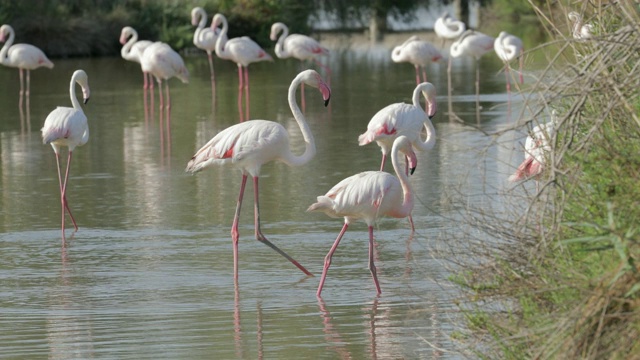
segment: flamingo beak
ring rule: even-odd
[[[413,175],[416,168],[415,166],[411,168],[410,169],[410,175]]]
[[[328,106],[331,96],[331,91],[329,87],[329,86],[324,83],[321,83],[319,87],[320,90],[322,94],[324,101],[325,108],[327,106]]]

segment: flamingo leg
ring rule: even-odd
[[[149,86],[148,81],[148,77],[146,72],[143,72],[143,89],[148,89]]]
[[[420,80],[419,67],[418,65],[414,65],[415,69],[416,77],[416,85],[419,85],[420,84]]]
[[[207,53],[208,57],[209,67],[210,69],[211,81],[213,85],[215,81],[215,76],[213,64],[213,60],[212,53],[208,51]]]
[[[237,282],[238,274],[238,249],[239,233],[238,229],[239,223],[239,219],[244,192],[247,180],[247,175],[243,174],[241,183],[240,192],[238,197],[236,209],[232,226],[231,233],[233,246],[234,268],[234,278]]]
[[[243,122],[244,120],[242,106],[242,93],[243,83],[242,68],[239,64],[238,67],[238,75],[239,79],[238,94],[238,109],[240,116],[240,122]]]
[[[447,87],[448,93],[448,106],[450,120],[452,117],[452,82],[451,78],[452,64],[452,59],[450,55],[448,59],[447,72],[447,81],[448,89]]]
[[[385,153],[383,153],[382,158],[381,164],[380,171],[384,171],[384,167],[386,160],[387,154]]]
[[[255,234],[257,240],[272,248],[275,251],[284,257],[297,267],[308,276],[314,276],[310,272],[295,260],[268,240],[261,231],[260,226],[259,199],[259,177],[255,176],[253,177],[254,189],[254,204]]]
[[[506,82],[506,86],[507,94],[511,93],[510,92],[510,76],[509,71],[510,67],[508,63],[507,62],[505,69]]]
[[[162,81],[160,78],[156,78],[156,79],[158,83],[159,96],[159,100],[160,104],[159,105],[161,112],[164,106],[164,101],[162,91]]]
[[[61,222],[62,238],[64,244],[65,236],[65,220],[66,212],[68,212],[71,218],[76,232],[78,229],[77,225],[69,208],[66,198],[66,188],[70,166],[71,156],[72,158],[72,152],[69,152],[67,165],[65,175],[64,181],[63,181],[61,172],[60,159],[59,151],[55,150],[57,166],[60,194],[62,210]]]
[[[30,94],[30,71],[28,68],[26,71],[26,90],[25,94],[27,99],[29,98]]]
[[[347,231],[349,225],[346,220],[342,228],[330,250],[326,256],[324,262],[323,272],[320,281],[317,291],[317,296],[320,297],[324,284],[327,274],[329,268],[331,264],[332,257],[338,246],[345,232]]]
[[[171,106],[170,95],[169,87],[169,83],[167,80],[165,84],[166,98],[166,107],[167,111],[169,110]]]
[[[422,70],[423,80],[424,78],[423,82],[427,82],[427,76],[426,71],[424,67],[422,67]]]
[[[77,231],[78,227],[76,222],[74,218],[68,205],[68,202],[66,196],[67,187],[71,161],[72,159],[72,151],[69,151],[65,175],[64,184],[62,191],[64,206],[68,213],[71,219],[74,226],[75,231]]]
[[[23,69],[19,67],[20,88],[19,97],[19,107],[22,108],[24,92],[24,83],[23,85],[24,80]]]
[[[244,83],[245,89],[245,110],[246,108],[245,115],[245,119],[248,120],[250,119],[249,110],[250,106],[250,102],[249,91],[250,93],[249,84],[249,74],[248,67],[245,67],[244,69],[245,81],[245,85]]]
[[[415,228],[412,216],[413,215],[409,214],[408,218],[410,225],[412,233],[416,232],[415,231]],[[405,156],[405,172],[408,176],[409,174],[409,160],[407,156]]]
[[[369,262],[368,266],[370,271],[377,290],[377,294],[379,295],[381,294],[381,290],[377,276],[377,271],[374,262],[374,249],[373,230],[373,226],[369,225]]]

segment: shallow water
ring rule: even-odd
[[[433,243],[444,241],[455,248],[457,239],[442,239],[443,228],[450,232],[459,224],[442,215],[452,207],[443,189],[462,181],[472,194],[505,187],[505,179],[522,158],[519,138],[513,135],[506,146],[492,146],[489,138],[458,123],[448,121],[446,66],[430,66],[428,79],[437,86],[439,111],[434,120],[438,136],[436,147],[427,154],[419,154],[418,170],[411,179],[418,201],[413,214],[417,231],[412,237],[407,220],[381,219],[375,230],[378,273],[383,293],[378,298],[367,267],[367,228],[362,222],[351,226],[334,257],[321,300],[315,294],[325,255],[342,225],[342,220],[303,211],[320,195],[342,179],[357,172],[379,168],[380,154],[377,145],[358,147],[357,138],[375,112],[393,102],[410,102],[415,83],[412,65],[392,63],[383,49],[369,53],[343,52],[332,58],[332,100],[327,109],[316,90],[307,88],[305,114],[316,140],[317,156],[299,169],[276,163],[263,167],[260,183],[262,229],[266,236],[317,276],[308,278],[291,264],[253,238],[252,185],[248,183],[240,226],[239,283],[234,287],[230,228],[239,188],[240,173],[231,167],[217,167],[192,176],[183,171],[192,154],[218,131],[238,122],[236,65],[216,59],[216,88],[212,99],[206,56],[200,54],[185,58],[192,76],[189,85],[171,79],[171,137],[161,130],[158,109],[145,111],[140,68],[119,58],[56,60],[54,69],[33,71],[29,110],[18,108],[18,71],[0,68],[0,80],[7,90],[0,95],[3,116],[0,125],[1,164],[0,277],[0,356],[10,358],[171,358],[355,358],[460,358],[450,334],[464,323],[453,300],[458,291],[446,282],[450,272],[432,252]],[[77,233],[67,230],[66,246],[61,246],[59,191],[53,150],[41,143],[39,131],[47,114],[56,106],[69,106],[68,86],[71,73],[80,67],[88,73],[93,97],[84,108],[92,134],[88,143],[74,152],[67,198],[80,228]],[[480,65],[489,75],[481,79],[481,119],[475,117],[474,62],[461,60],[454,63],[452,109],[466,122],[493,131],[509,121],[504,87],[499,61],[484,58]],[[291,80],[301,68],[297,61],[279,61],[251,65],[251,117],[278,121],[290,131],[293,145],[302,152],[304,143],[287,105],[286,93]],[[511,95],[512,107],[518,108],[518,96]]]

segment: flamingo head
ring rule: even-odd
[[[325,82],[322,78],[319,73],[314,70],[307,70],[302,72],[297,76],[301,78],[302,82],[308,85],[319,89],[322,94],[324,101],[326,107],[330,100],[331,94],[331,90],[329,86]]]
[[[191,20],[192,26],[197,26],[201,17],[205,14],[204,9],[200,7],[194,7],[191,12]]]
[[[88,82],[88,76],[84,70],[76,70],[73,75],[72,78],[77,83],[81,86],[83,94],[83,103],[85,104],[89,101],[90,95],[90,90]]]
[[[432,83],[426,82],[418,85],[416,89],[418,91],[420,91],[425,98],[428,105],[427,114],[430,120],[434,117],[437,111],[436,90],[435,86]]]
[[[276,41],[278,37],[278,35],[281,31],[285,31],[287,28],[285,24],[281,22],[277,22],[272,25],[270,34],[270,38],[272,41]]]
[[[407,137],[403,135],[404,136],[400,136],[394,141],[393,146],[395,148],[406,156],[408,166],[410,170],[410,173],[412,176],[417,166],[417,156],[410,141]]]
[[[5,24],[0,27],[0,42],[5,42],[6,40],[6,38],[10,33],[12,29],[10,26]]]
[[[219,13],[215,15],[212,21],[211,28],[216,28],[222,25],[224,26],[224,25],[227,21],[225,16],[222,14]]]
[[[121,34],[119,40],[119,41],[122,45],[126,44],[126,43],[128,39],[132,34],[132,32],[133,28],[126,26],[121,30]]]

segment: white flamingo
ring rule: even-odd
[[[452,44],[450,50],[451,57],[469,56],[475,58],[476,72],[476,97],[478,103],[479,95],[479,83],[480,79],[479,68],[479,60],[481,56],[494,49],[494,38],[485,34],[472,30],[466,30],[461,36],[461,37]],[[451,65],[449,62],[449,69]]]
[[[0,42],[5,42],[0,52],[0,64],[10,67],[15,67],[19,69],[20,83],[20,101],[23,95],[30,96],[30,71],[42,67],[53,68],[54,64],[49,60],[42,50],[30,44],[13,44],[15,37],[15,33],[12,27],[6,23],[0,27]],[[24,83],[23,71],[26,71],[26,87]]]
[[[180,55],[171,48],[168,44],[161,42],[155,42],[146,48],[140,60],[141,62],[142,71],[153,75],[158,83],[159,90],[160,106],[162,109],[164,102],[162,91],[162,81],[175,77],[179,78],[184,83],[189,83],[189,73]],[[168,81],[166,81],[166,108],[170,109],[170,94]]]
[[[269,241],[263,234],[260,228],[259,205],[259,178],[261,166],[266,163],[273,161],[280,161],[292,166],[304,165],[314,157],[316,152],[314,139],[304,116],[296,102],[296,89],[302,83],[319,89],[327,106],[331,95],[330,88],[315,70],[306,70],[296,76],[289,87],[288,100],[293,115],[299,126],[306,144],[304,153],[298,156],[291,152],[288,132],[283,126],[276,122],[264,120],[250,120],[229,127],[214,136],[209,142],[199,149],[189,162],[186,169],[187,172],[194,173],[215,164],[232,164],[241,170],[242,174],[241,186],[231,232],[233,244],[234,264],[234,275],[237,279],[238,269],[238,244],[239,234],[238,230],[239,218],[243,196],[248,176],[253,178],[254,192],[255,238],[269,246],[286,258],[306,274],[311,275],[305,268]]]
[[[213,62],[213,55],[219,33],[219,30],[212,26],[206,29],[207,13],[202,7],[193,7],[191,14],[191,21],[193,26],[198,26],[194,33],[193,40],[194,45],[200,49],[205,50],[207,54],[209,63],[212,85],[215,80],[215,76]]]
[[[69,172],[73,151],[78,146],[84,145],[89,140],[89,131],[87,123],[87,119],[77,98],[76,97],[75,84],[79,84],[82,87],[84,103],[88,102],[90,95],[90,89],[88,83],[88,77],[84,70],[76,70],[71,77],[69,93],[73,107],[58,107],[49,114],[45,120],[42,130],[43,143],[51,145],[55,153],[58,171],[58,175],[62,208],[62,233],[63,245],[65,240],[65,212],[68,212],[76,232],[78,229],[76,222],[70,210],[66,196],[67,190]],[[64,181],[62,179],[60,163],[60,148],[66,146],[68,149],[68,155]]]
[[[438,37],[442,39],[442,45],[443,47],[446,40],[452,40],[458,38],[466,29],[464,22],[458,20],[447,12],[444,13],[437,19],[434,25],[434,31]]]
[[[510,62],[519,57],[519,75],[520,83],[523,84],[523,61],[524,57],[523,54],[524,50],[522,40],[519,38],[504,31],[502,31],[494,42],[494,49],[499,58],[505,63],[506,87],[508,93],[510,90],[510,77],[509,73],[510,67]]]
[[[427,77],[425,67],[430,63],[442,60],[442,55],[438,49],[429,42],[421,40],[415,35],[408,39],[402,44],[394,48],[391,55],[392,61],[397,63],[404,62],[409,62],[415,67],[416,77],[416,85],[421,83],[419,71],[420,66],[422,69],[423,82],[427,82]]]
[[[119,40],[123,46],[121,49],[121,55],[123,59],[141,64],[141,58],[146,48],[150,46],[153,42],[148,40],[138,40],[138,34],[136,30],[130,26],[126,26],[121,30],[121,34]],[[143,72],[143,79],[144,89],[147,89],[149,85],[150,75],[147,73]]]
[[[238,107],[241,114],[241,120],[249,119],[249,77],[248,66],[252,63],[262,61],[273,61],[272,57],[256,43],[247,36],[228,39],[228,23],[226,17],[222,14],[217,13],[213,19],[212,27],[216,28],[221,25],[222,29],[217,39],[215,51],[217,56],[222,59],[230,60],[236,63],[238,67],[239,86],[238,91]],[[242,108],[241,104],[242,90],[243,86],[245,90],[245,117],[242,116]],[[244,70],[244,81],[243,78],[243,68]]]
[[[326,213],[329,217],[344,217],[344,224],[334,243],[325,258],[322,276],[317,291],[317,296],[320,296],[334,254],[343,236],[351,222],[360,219],[367,223],[369,235],[369,259],[368,264],[378,295],[381,291],[374,262],[373,226],[378,218],[385,216],[397,218],[403,218],[410,215],[414,205],[412,189],[405,171],[401,170],[398,157],[400,151],[409,159],[412,174],[417,164],[417,158],[410,141],[406,136],[400,136],[394,142],[391,153],[391,159],[396,176],[380,171],[368,171],[357,174],[340,181],[324,195],[317,198],[317,202],[308,207],[307,211],[318,211]]]

